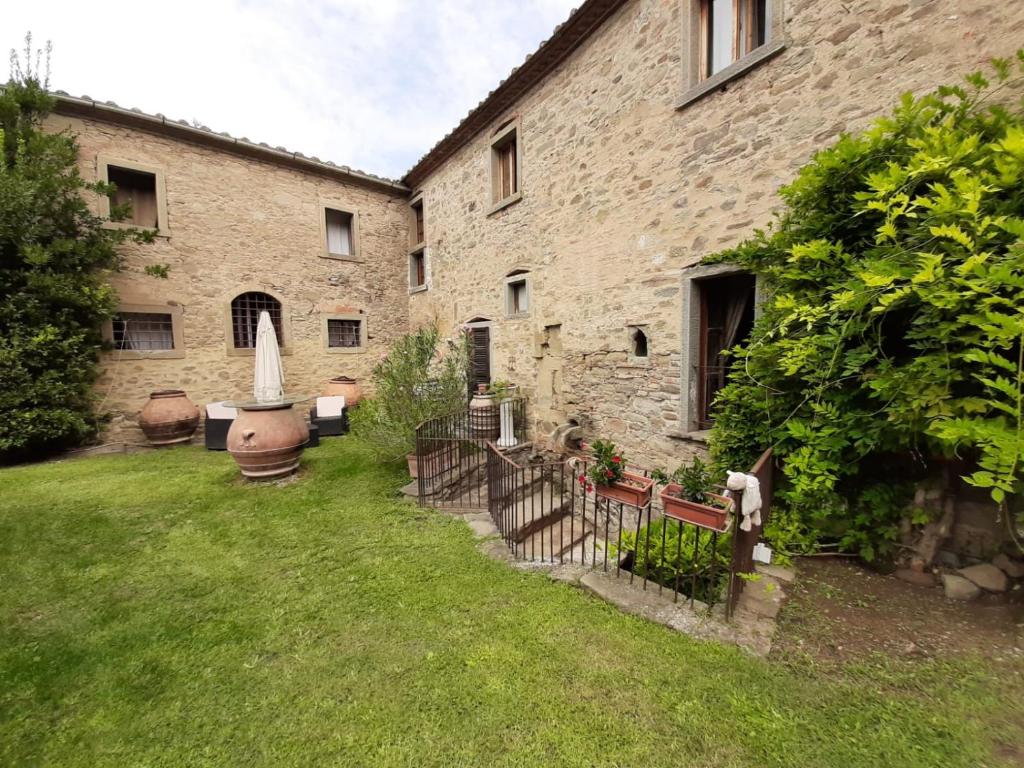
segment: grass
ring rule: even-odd
[[[1020,697],[993,678],[997,672],[979,660],[870,663],[833,669],[752,659],[729,647],[694,640],[627,615],[566,585],[512,569],[481,555],[466,524],[397,499],[401,470],[381,464],[347,437],[308,452],[302,478],[284,486],[242,486],[230,457],[193,448],[11,468],[0,474],[0,765],[135,766],[347,765],[658,766],[973,766],[998,764],[999,745],[1022,742]]]

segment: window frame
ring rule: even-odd
[[[137,229],[151,231],[155,231],[157,236],[169,238],[171,234],[168,221],[166,193],[165,173],[162,167],[150,165],[98,153],[96,157],[96,175],[98,180],[104,183],[109,183],[109,170],[111,166],[129,171],[154,175],[157,213],[157,228],[153,230],[130,222],[110,220],[111,205],[108,195],[100,195],[97,214],[104,219],[103,227],[115,229]]]
[[[333,354],[360,354],[368,351],[368,341],[367,314],[360,312],[352,312],[348,313],[323,313],[321,323],[321,337],[323,349],[327,352]],[[342,321],[356,321],[360,322],[359,343],[358,347],[330,347],[330,339],[329,326],[331,320]]]
[[[510,319],[518,319],[530,317],[533,307],[532,283],[529,271],[521,270],[515,270],[504,278],[504,288],[505,318]],[[526,311],[513,312],[513,285],[522,283],[526,301]]]
[[[701,283],[713,278],[719,278],[737,275],[750,275],[749,271],[735,264],[723,263],[710,265],[700,265],[684,269],[682,277],[682,326],[681,330],[682,346],[681,354],[680,419],[685,431],[677,436],[701,440],[709,431],[700,427],[701,386],[700,375],[694,368],[700,365],[705,352],[703,333],[703,303],[701,297]],[[761,316],[764,287],[762,280],[754,275],[754,323]]]
[[[360,263],[364,261],[361,254],[360,231],[360,226],[358,210],[344,203],[327,200],[321,200],[319,206],[321,247],[320,258],[355,263]],[[351,241],[351,254],[335,254],[330,252],[328,244],[327,217],[328,210],[349,215],[351,219],[350,237]]]
[[[523,195],[523,184],[522,169],[523,149],[520,119],[516,117],[502,124],[492,135],[489,141],[489,172],[491,203],[486,215],[494,214],[521,200]],[[501,151],[511,143],[515,145],[515,162],[514,166],[515,182],[515,189],[508,197],[501,197],[501,184],[499,171]]]
[[[426,241],[425,216],[425,207],[422,193],[417,193],[410,201],[409,205],[410,211],[410,242],[411,252],[422,249],[425,245]],[[418,238],[417,236],[421,220],[422,222],[423,236]],[[419,210],[419,216],[416,215]]]
[[[181,359],[186,357],[183,329],[183,310],[181,305],[174,302],[154,303],[121,302],[118,306],[115,314],[128,313],[137,313],[171,315],[173,348],[169,350],[125,350],[111,349],[106,352],[108,359],[113,361],[151,359]],[[113,317],[102,324],[102,335],[106,342],[114,344]]]
[[[280,294],[264,286],[256,285],[243,285],[223,294],[221,299],[224,309],[225,353],[230,357],[250,357],[255,355],[255,348],[235,348],[234,343],[234,334],[231,302],[236,298],[244,293],[264,293],[276,299],[281,306],[281,337],[278,341],[281,355],[292,355],[292,334],[290,312],[290,306]]]
[[[428,290],[429,286],[429,271],[427,253],[427,247],[422,245],[409,251],[408,272],[409,285],[408,288],[410,294],[419,293]],[[423,267],[423,282],[418,284],[414,282],[414,265],[416,259],[421,259]]]
[[[766,0],[765,42],[716,73],[706,76],[707,48],[705,18],[705,7],[710,0],[683,0],[684,11],[682,94],[676,105],[676,109],[681,109],[720,89],[727,84],[780,54],[787,46],[784,23],[784,0]]]

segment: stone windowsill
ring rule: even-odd
[[[761,46],[742,58],[684,92],[676,106],[677,110],[682,109],[710,94],[717,91],[733,80],[738,78],[782,52],[786,47],[785,40],[779,40]]]
[[[700,430],[690,431],[675,430],[665,433],[670,438],[707,445],[711,430]]]
[[[409,295],[413,295],[415,294],[422,293],[428,290],[428,286],[425,284],[423,285],[410,287],[408,291]]]
[[[487,213],[488,216],[492,215],[518,202],[522,199],[522,192],[518,192],[513,195],[495,203],[491,206]]]

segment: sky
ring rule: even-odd
[[[401,177],[555,29],[581,0],[442,0],[432,3],[401,0],[182,0],[37,0],[9,4],[4,10],[0,46],[23,49],[25,32],[32,31],[34,49],[52,41],[50,88],[198,123],[213,129],[392,178]]]

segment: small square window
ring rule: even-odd
[[[409,261],[409,281],[411,289],[422,288],[426,286],[426,270],[425,249],[421,249],[410,254]]]
[[[168,313],[130,312],[123,312],[116,315],[112,322],[113,345],[117,351],[163,351],[175,349],[172,314]]]
[[[507,282],[507,315],[512,316],[523,315],[529,313],[529,297],[527,281],[524,277],[523,279],[514,280]]]
[[[157,177],[154,173],[111,165],[107,165],[107,181],[117,187],[110,195],[111,207],[128,207],[128,216],[121,221],[149,229],[159,229],[159,223],[157,191]]]
[[[355,255],[354,221],[354,215],[349,212],[334,209],[326,208],[325,213],[326,245],[327,255],[338,257],[349,257]]]
[[[362,344],[362,321],[349,319],[327,319],[328,343],[328,348],[359,348]]]

